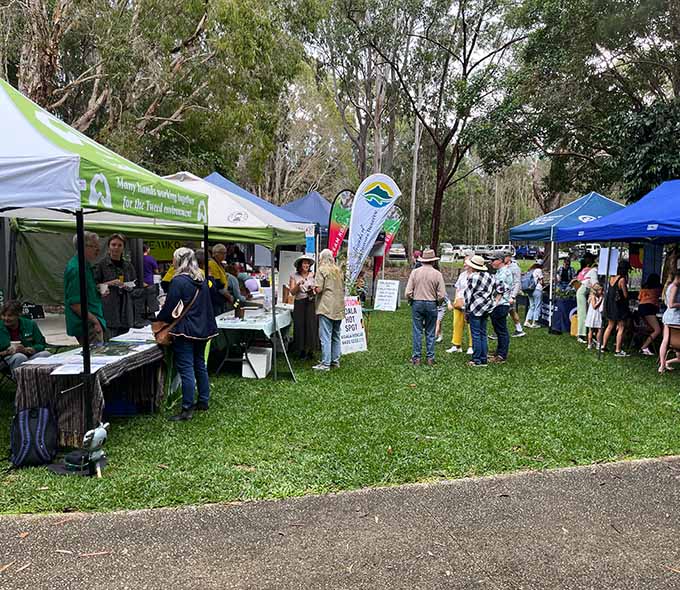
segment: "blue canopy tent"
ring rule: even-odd
[[[550,305],[552,311],[553,291],[554,245],[560,227],[565,228],[575,226],[579,228],[586,224],[594,223],[600,218],[611,214],[624,208],[624,206],[595,192],[591,192],[564,206],[518,226],[510,229],[510,241],[536,241],[551,242],[550,265],[550,288],[549,295]],[[552,313],[549,313],[549,325],[552,326]]]
[[[624,208],[624,206],[595,192],[592,192],[568,204],[549,213],[540,216],[533,220],[510,229],[510,241],[536,241],[551,242],[556,241],[558,229],[575,226],[579,228],[584,224],[594,223],[598,219],[611,214]]]
[[[261,207],[285,221],[295,223],[310,224],[312,220],[296,212],[288,211],[252,194],[233,182],[216,172],[214,172],[204,178],[204,180],[229,191]]]
[[[331,204],[322,196],[317,192],[313,191],[298,200],[288,203],[282,206],[283,209],[291,213],[302,216],[317,224],[323,229],[328,227],[331,208]]]
[[[648,241],[659,243],[680,242],[680,180],[665,181],[637,202],[590,223],[584,226],[567,227],[558,229],[556,236],[556,242],[607,240],[612,241]]]

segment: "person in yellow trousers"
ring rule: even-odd
[[[469,268],[467,264],[470,256],[465,256],[463,268],[455,284],[455,295],[453,304],[449,303],[449,309],[453,309],[453,327],[452,346],[446,350],[447,353],[462,352],[464,347],[462,345],[465,328],[467,326],[467,335],[468,347],[467,354],[472,354],[470,329],[465,320],[464,297],[463,297],[470,273]]]

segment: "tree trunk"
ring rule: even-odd
[[[440,229],[441,213],[444,195],[446,188],[446,151],[438,148],[437,159],[437,175],[432,213],[430,247],[436,251],[438,250]]]

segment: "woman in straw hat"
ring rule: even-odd
[[[315,278],[311,268],[314,263],[314,259],[311,255],[303,254],[294,261],[296,272],[289,277],[289,291],[294,297],[293,321],[294,329],[293,351],[302,359],[312,359],[314,352],[318,347],[318,326],[315,308],[314,297]]]

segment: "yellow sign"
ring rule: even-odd
[[[186,245],[186,241],[180,240],[156,240],[151,239],[144,242],[150,247],[150,253],[158,262],[172,262],[172,257],[175,250]]]

